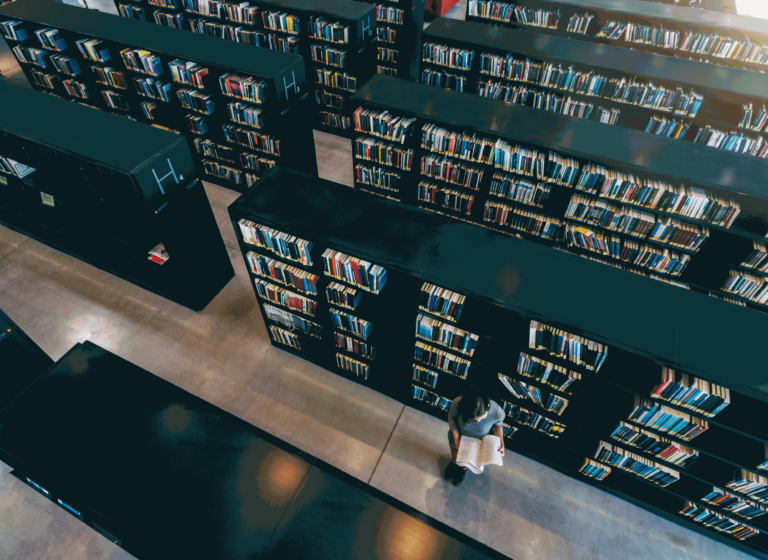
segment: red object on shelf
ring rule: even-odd
[[[425,0],[425,11],[437,17],[444,17],[458,2],[458,0]]]

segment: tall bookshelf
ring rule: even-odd
[[[762,559],[768,556],[767,524],[762,516],[748,519],[702,500],[715,488],[766,509],[766,505],[727,485],[761,472],[768,435],[758,421],[768,399],[763,389],[760,339],[768,321],[765,314],[599,264],[442,215],[368,195],[329,182],[277,167],[229,207],[230,215],[253,283],[264,280],[254,272],[247,253],[262,253],[279,262],[280,256],[246,241],[240,221],[311,243],[306,254],[315,264],[330,249],[387,269],[387,281],[377,294],[363,293],[358,309],[366,305],[378,307],[371,316],[377,351],[366,378],[336,367],[332,354],[337,331],[324,302],[323,286],[337,279],[327,278],[321,266],[312,270],[318,277],[317,313],[310,318],[322,329],[319,340],[283,323],[284,334],[273,345],[443,419],[452,399],[474,387],[488,392],[507,412],[505,423],[514,435],[504,440],[507,447]],[[728,388],[730,403],[713,417],[651,395],[662,380],[663,367],[718,385],[710,394]],[[675,473],[676,480],[663,487],[617,466],[602,481],[585,475],[598,449],[604,441]],[[707,428],[689,441],[629,421],[639,397],[689,415],[686,422]],[[673,445],[686,447],[697,457],[684,466],[634,448],[612,437],[621,421],[655,441],[669,439]],[[424,338],[416,323],[425,317],[476,336],[472,355]],[[681,513],[689,502],[759,531],[743,541],[693,521]],[[430,343],[454,361],[468,360],[465,378],[422,359],[414,351],[417,343]],[[558,329],[597,345],[574,354],[565,353],[545,335]],[[575,381],[566,386],[552,374],[545,381],[541,370],[521,365],[538,360]],[[507,389],[501,376],[514,388],[539,389],[546,399],[544,407]],[[432,305],[423,291],[461,303],[461,310]],[[546,405],[552,395],[569,401],[561,415]],[[268,303],[256,289],[261,311]],[[277,325],[265,315],[269,331]],[[649,300],[659,312],[648,312]],[[738,324],[739,329],[713,327]],[[275,282],[273,287],[292,290]],[[293,348],[280,340],[294,341]]]
[[[305,71],[314,115],[312,124],[316,129],[349,136],[349,98],[375,71],[376,48],[372,46],[376,33],[376,13],[374,5],[346,0],[313,0],[309,2],[294,0],[273,0],[251,4],[246,8],[239,3],[213,2],[194,0],[114,0],[118,12],[125,17],[135,18],[139,15],[146,21],[255,46],[301,55],[305,62]]]
[[[5,40],[13,50],[25,74],[35,89],[51,93],[147,124],[158,125],[183,134],[193,150],[198,174],[213,182],[243,192],[268,169],[277,163],[313,174],[317,173],[313,134],[305,119],[310,102],[305,94],[307,88],[303,62],[299,56],[265,50],[253,51],[244,46],[157,26],[146,26],[137,21],[45,0],[21,0],[0,8],[0,22],[18,21],[23,34],[4,32]],[[57,30],[56,36],[61,38],[60,50],[45,47],[36,32],[45,29]],[[75,76],[69,75],[54,64],[52,57],[64,57],[76,64],[79,70]],[[92,50],[81,51],[78,41],[91,39],[99,41]],[[140,50],[149,52],[144,61],[127,58],[123,51],[135,53]],[[243,86],[251,87],[250,91],[240,94]],[[188,69],[179,70],[178,61]]]
[[[353,145],[355,187],[367,193],[421,207],[648,276],[683,288],[705,292],[765,311],[768,307],[746,289],[763,286],[760,258],[768,228],[765,216],[768,210],[762,179],[768,169],[768,162],[762,159],[585,120],[376,75],[355,97],[363,116],[388,112],[390,123],[402,126],[389,136],[364,125]],[[452,133],[468,141],[475,155],[437,145],[438,136],[448,139]],[[693,208],[713,210],[708,215]],[[677,237],[685,229],[689,238]],[[359,121],[371,123],[367,116]]]
[[[424,23],[424,0],[380,0],[376,2],[377,16],[377,39],[376,43],[377,51],[376,73],[414,81],[418,80],[419,62],[419,54]],[[386,50],[395,50],[394,55]]]
[[[0,82],[0,97],[4,107],[13,107],[13,111],[6,111],[0,123],[0,223],[145,289],[195,310],[202,310],[233,277],[234,272],[202,184],[197,177],[188,145],[183,137],[25,88]]]
[[[722,3],[706,6],[704,10],[640,0],[527,0],[519,4],[482,0],[469,0],[467,4],[466,20],[506,27],[537,30],[544,33],[604,44],[613,44],[663,55],[700,60],[715,64],[764,72],[768,59],[768,31],[762,19],[722,12]],[[725,44],[732,40],[742,44],[751,43],[757,51],[753,57],[735,58],[728,54]],[[705,36],[714,34],[722,38],[722,53],[713,50],[718,43],[711,43],[713,48],[691,49],[698,35],[702,42]],[[606,26],[610,21],[623,25],[633,24],[639,35],[629,35],[612,25],[613,37]],[[664,31],[678,34],[677,42],[667,36],[668,42],[653,43],[653,28],[659,36],[662,26]],[[520,21],[514,11],[515,6],[527,13]],[[686,44],[686,34],[691,34],[690,42]],[[600,33],[605,28],[605,37]]]
[[[0,361],[3,365],[3,372],[0,376],[0,411],[4,408],[49,367],[53,364],[53,360],[12,321],[4,312],[0,309]]]
[[[498,28],[478,23],[439,18],[425,30],[423,38],[421,82],[505,101],[581,117],[635,129],[692,141],[706,133],[707,127],[768,141],[768,114],[762,119],[758,116],[766,101],[758,93],[768,91],[768,75],[741,69],[715,67],[699,62],[672,58],[650,53],[550,36],[527,30]],[[745,106],[752,106],[753,117],[745,117]],[[762,126],[752,126],[764,119]]]

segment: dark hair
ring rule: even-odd
[[[490,399],[487,395],[474,392],[469,392],[464,394],[458,404],[458,412],[465,421],[481,416],[490,410]]]

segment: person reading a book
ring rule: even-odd
[[[491,434],[499,439],[489,437],[488,441],[492,441],[494,449],[488,451],[498,461],[504,454],[504,444],[502,427],[505,416],[502,407],[485,395],[476,392],[472,392],[455,398],[448,412],[448,420],[449,426],[448,439],[452,459],[445,472],[445,478],[449,480],[453,479],[453,484],[458,485],[464,480],[468,467],[456,463],[465,463],[465,452],[459,460],[458,456],[462,441],[466,439],[466,443],[481,443],[471,441],[471,437],[480,440]],[[501,464],[499,462],[487,461],[486,464]],[[478,469],[482,473],[482,466]],[[474,473],[478,470],[472,469]]]

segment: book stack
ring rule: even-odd
[[[665,487],[679,480],[680,476],[679,472],[651,461],[637,454],[629,452],[619,447],[604,442],[600,442],[600,447],[596,453],[595,460],[619,468],[632,475],[637,476],[661,487]]]

